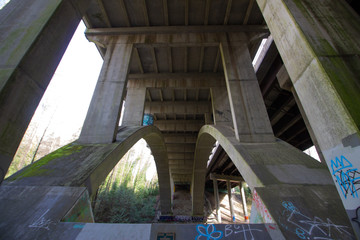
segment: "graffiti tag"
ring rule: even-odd
[[[50,230],[49,226],[50,226],[51,223],[52,225],[52,221],[50,219],[46,219],[44,216],[49,212],[49,209],[43,213],[35,222],[28,226],[30,228],[40,228],[48,230]]]
[[[316,217],[311,218],[302,213],[296,208],[292,202],[285,201],[281,203],[285,209],[282,214],[287,217],[287,222],[291,224],[296,227],[295,233],[299,238],[304,239],[333,239],[331,235],[335,232],[352,236],[346,229],[350,227],[334,224],[328,217],[325,222],[321,218],[314,216]]]
[[[336,157],[335,160],[331,160],[331,167],[332,173],[341,190],[344,197],[347,198],[349,194],[354,198],[358,198],[359,197],[357,192],[360,188],[360,173],[357,168],[355,168],[351,162],[342,155],[340,157]]]
[[[199,234],[196,238],[196,240],[217,240],[222,239],[223,235],[223,232],[221,231],[217,231],[214,225],[212,224],[207,225],[207,226],[199,224],[196,229]]]
[[[253,192],[253,200],[255,204],[257,209],[263,218],[265,223],[273,223],[273,220],[268,210],[261,200],[256,191],[255,189]]]
[[[255,239],[254,234],[256,232],[263,232],[263,230],[259,229],[251,228],[251,226],[247,224],[243,224],[239,225],[226,225],[225,228],[225,237],[227,237],[233,234],[242,234],[243,238],[243,239],[247,240],[248,238],[248,236],[251,240]]]

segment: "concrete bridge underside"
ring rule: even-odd
[[[70,190],[77,196],[91,196],[121,156],[141,137],[148,141],[156,161],[161,193],[161,208],[164,215],[171,213],[171,187],[178,185],[191,185],[193,215],[203,216],[203,207],[207,162],[215,141],[219,142],[233,164],[231,174],[237,173],[250,185],[256,205],[254,212],[267,225],[263,226],[273,239],[292,238],[302,236],[311,238],[340,236],[349,239],[355,238],[354,231],[359,237],[358,206],[360,140],[359,135],[360,113],[360,57],[360,17],[345,1],[327,0],[316,2],[308,0],[297,1],[267,0],[200,0],[196,1],[158,0],[96,0],[36,0],[30,5],[21,0],[12,0],[0,13],[0,179],[4,177],[34,111],[79,21],[83,19],[87,27],[86,35],[89,41],[94,42],[105,60],[81,134],[76,143],[61,150],[66,152],[65,156],[55,152],[11,177],[1,188],[6,202],[11,191],[30,191],[24,186],[55,186],[60,189],[42,188],[38,196],[53,191],[66,195],[66,186],[83,187],[87,189]],[[292,231],[288,225],[301,218],[321,226],[315,232],[301,228]],[[319,163],[300,152],[314,143],[323,163]],[[255,67],[251,63],[263,37],[268,39]],[[141,128],[144,113],[154,115],[154,127]],[[119,121],[124,100],[125,108],[122,125],[119,130]],[[76,154],[76,162],[65,164]],[[57,231],[68,229],[61,226]]]

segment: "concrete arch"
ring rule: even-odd
[[[204,191],[207,163],[211,151],[215,142],[218,141],[225,151],[233,161],[235,165],[243,176],[246,182],[253,187],[264,186],[260,180],[252,170],[247,162],[243,157],[239,151],[241,147],[239,142],[236,140],[234,132],[232,129],[224,126],[219,126],[205,125],[200,129],[196,145],[191,190],[193,213],[194,216],[203,215]],[[244,169],[241,172],[240,169]]]
[[[147,142],[149,146],[154,157],[155,162],[156,166],[159,184],[160,201],[160,205],[162,214],[172,214],[172,197],[170,177],[169,164],[168,160],[166,147],[161,131],[157,127],[151,126],[144,126],[142,127],[123,127],[117,135],[116,140],[117,142],[122,139],[126,139],[123,146],[119,146],[119,150],[122,157],[137,141],[138,141],[142,138]]]
[[[232,160],[242,176],[252,190],[253,194],[253,203],[256,208],[254,222],[258,219],[265,223],[278,223],[270,225],[269,232],[279,227],[287,240],[294,237],[283,223],[288,223],[289,214],[293,210],[292,214],[302,214],[309,219],[327,219],[340,226],[347,231],[336,233],[339,238],[349,239],[353,237],[352,227],[340,198],[333,183],[327,167],[290,145],[278,139],[269,143],[242,143],[236,140],[234,132],[230,127],[205,125],[201,128],[196,145],[191,192],[193,207],[193,215],[203,215],[205,178],[208,157],[216,139]],[[330,209],[336,209],[335,213]]]
[[[144,137],[151,149],[156,165],[159,182],[159,188],[161,203],[161,210],[162,214],[172,214],[171,201],[172,197],[170,179],[169,166],[167,156],[166,147],[161,133],[159,129],[153,126],[145,126],[143,127],[121,127],[117,135],[116,142],[108,144],[82,144],[75,142],[57,150],[51,153],[8,178],[5,182],[6,185],[20,186],[61,186],[78,187],[85,186],[89,192],[90,196],[94,195],[100,185],[126,152],[139,140]]]

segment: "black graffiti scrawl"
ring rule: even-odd
[[[345,156],[341,155],[340,157],[336,157],[335,160],[331,160],[331,165],[332,175],[334,176],[335,180],[339,186],[343,195],[346,200],[348,198],[346,197],[359,198],[358,192],[360,188],[360,173],[357,168],[355,168],[351,162]]]

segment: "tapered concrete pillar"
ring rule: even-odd
[[[102,69],[91,102],[80,136],[78,141],[82,143],[110,143],[114,141],[117,132],[119,121],[127,80],[128,71],[133,45],[131,44],[112,44],[107,47],[106,54]]]
[[[122,120],[122,126],[141,126],[143,122],[144,109],[146,92],[146,88],[128,88],[127,93],[125,101],[125,105],[124,116]]]
[[[241,142],[265,142],[274,141],[274,137],[270,122],[268,117],[261,93],[251,60],[246,42],[232,42],[227,39],[220,42],[220,47],[226,83],[236,138]]]
[[[299,99],[299,98],[296,92],[290,79],[290,77],[285,67],[286,66],[282,66],[277,75],[277,79],[281,88],[286,90],[292,93],[300,112],[313,143],[316,149],[321,162],[325,164],[326,162],[319,145],[316,137],[307,117],[303,108],[302,103]]]
[[[11,0],[0,12],[0,133],[0,184],[5,175],[21,140],[44,92],[47,87],[56,68],[77,26],[80,21],[83,11],[88,4],[84,5],[85,1],[81,0],[77,1],[63,0],[35,0],[30,2],[21,0]]]
[[[359,82],[360,76],[360,18],[344,1],[332,0],[324,0],[320,1],[304,0],[300,1],[294,0],[256,0],[262,12],[292,81],[299,98],[322,151],[336,186],[351,219],[359,219],[356,210],[360,205],[359,175],[360,163],[359,159],[360,153],[360,139],[359,135],[360,117],[360,86]],[[360,229],[357,220],[352,222],[360,237]]]
[[[231,127],[232,122],[232,118],[229,100],[227,90],[225,87],[220,87],[216,88],[211,88],[211,92],[212,106],[214,118],[214,124],[217,125],[230,125]]]
[[[220,223],[221,223],[221,216],[220,201],[219,197],[218,184],[216,179],[213,179],[213,184],[214,192],[215,202],[216,212],[217,222]]]

